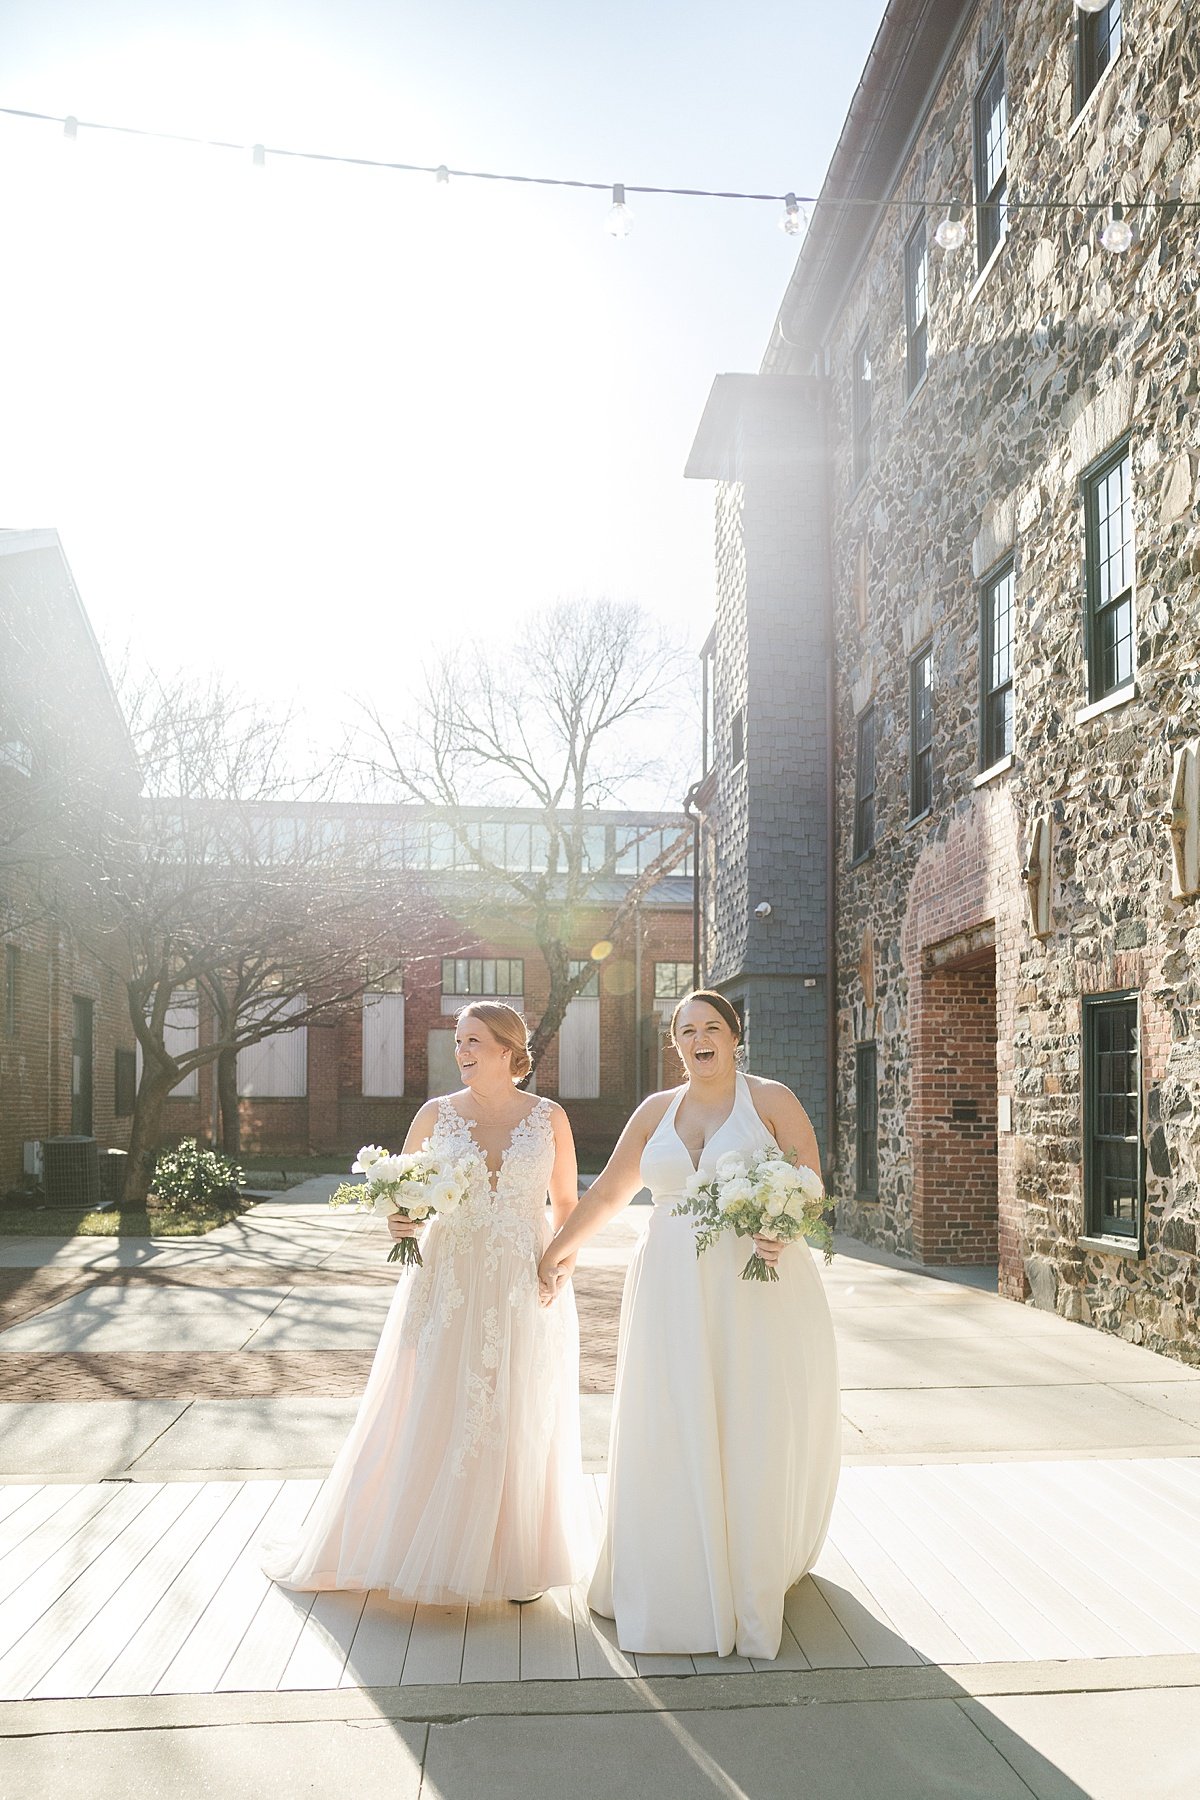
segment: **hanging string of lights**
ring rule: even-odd
[[[813,195],[737,191],[600,181],[430,165],[188,135],[0,106],[0,115],[60,126],[67,140],[77,140],[81,132],[92,132],[248,154],[254,169],[265,169],[269,159],[302,161],[430,176],[441,186],[454,180],[485,181],[609,193],[612,201],[602,225],[608,233],[619,240],[630,235],[634,218],[626,194],[782,205],[777,226],[789,237],[803,237],[815,211],[857,208],[919,210],[942,215],[933,236],[940,249],[951,253],[963,247],[969,237],[966,210],[961,200]],[[1103,220],[1099,242],[1109,253],[1123,254],[1131,248],[1136,234],[1128,214],[1146,211],[1160,203],[1150,198],[1134,202],[1071,200],[1009,195],[1002,204],[1005,212],[1071,213]],[[1173,212],[1200,209],[1200,199],[1171,198],[1167,203]],[[1109,0],[1074,0],[1082,11],[1101,11]]]

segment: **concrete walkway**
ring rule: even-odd
[[[0,1240],[0,1619],[0,1788],[34,1799],[72,1780],[91,1797],[200,1792],[232,1796],[335,1792],[538,1798],[569,1782],[572,1794],[889,1796],[1193,1796],[1200,1779],[1200,1372],[957,1282],[939,1280],[848,1242],[824,1276],[838,1326],[847,1466],[830,1541],[814,1575],[790,1595],[783,1653],[773,1666],[710,1658],[625,1658],[577,1595],[553,1594],[532,1608],[398,1608],[376,1596],[286,1596],[259,1577],[253,1547],[265,1521],[304,1510],[347,1427],[395,1275],[381,1263],[386,1240],[375,1221],[328,1212],[323,1178],[198,1241]],[[635,1207],[580,1259],[586,1453],[601,1504],[619,1280],[646,1213]]]

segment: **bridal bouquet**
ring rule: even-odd
[[[823,1215],[825,1193],[819,1177],[811,1168],[798,1164],[781,1150],[769,1150],[751,1163],[732,1152],[719,1160],[712,1176],[694,1173],[685,1184],[682,1201],[673,1209],[677,1215],[692,1215],[699,1223],[696,1241],[698,1255],[708,1249],[729,1229],[741,1237],[765,1236],[783,1243],[806,1238],[823,1248],[826,1263],[832,1259],[832,1232]],[[778,1281],[778,1273],[755,1250],[742,1271],[742,1280]]]
[[[351,1170],[365,1176],[364,1184],[341,1184],[329,1200],[332,1206],[347,1205],[385,1217],[395,1214],[415,1222],[454,1211],[462,1202],[483,1159],[474,1152],[453,1160],[432,1151],[426,1142],[418,1151],[393,1155],[385,1149],[372,1145],[361,1148]],[[397,1239],[386,1260],[424,1266],[416,1237]]]

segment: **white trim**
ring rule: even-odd
[[[998,262],[1007,242],[1009,226],[1007,220],[997,243],[987,261],[979,271],[966,295],[964,304],[971,305],[975,300],[991,272]],[[979,209],[977,204],[974,209],[977,218]]]
[[[1077,710],[1074,715],[1074,724],[1079,725],[1085,723],[1093,718],[1130,702],[1137,697],[1137,685],[1135,680],[1106,695],[1101,699],[1086,705]]]
[[[1097,1236],[1082,1235],[1077,1240],[1078,1246],[1084,1250],[1136,1260],[1142,1260],[1137,1237]]]
[[[986,785],[1013,767],[1015,760],[1015,754],[1011,752],[975,776],[972,781],[973,788],[977,789]]]

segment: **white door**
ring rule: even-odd
[[[431,1029],[428,1034],[427,1045],[428,1069],[428,1098],[434,1098],[453,1092],[463,1085],[454,1056],[455,1029]]]
[[[560,1098],[597,1099],[600,1093],[600,996],[581,995],[572,1000],[568,1006],[559,1032],[559,1079],[558,1090]]]

